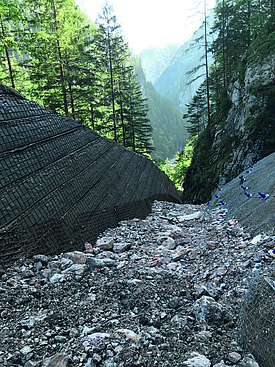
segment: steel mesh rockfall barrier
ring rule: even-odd
[[[262,273],[258,272],[251,278],[249,288],[244,298],[240,313],[239,324],[239,343],[247,350],[252,353],[261,367],[275,367],[275,301],[275,273],[272,269],[268,274],[264,275]]]
[[[143,218],[150,213],[152,203],[155,199],[180,202],[175,186],[163,172],[147,158],[128,150],[76,121],[48,110],[35,102],[26,99],[12,89],[0,84],[0,264],[4,266],[23,256],[30,256],[38,253],[53,254],[83,248],[86,241],[93,243],[100,232],[109,227],[116,226],[119,221],[136,217]]]

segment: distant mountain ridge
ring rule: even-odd
[[[169,50],[173,50],[172,44],[169,49],[169,45],[158,53],[156,52],[155,48],[147,49],[140,54],[141,61],[148,80],[147,74],[149,75],[157,92],[164,97],[170,100],[174,108],[176,108],[179,112],[184,113],[186,112],[186,106],[190,101],[198,88],[203,81],[204,77],[199,78],[191,84],[187,84],[193,79],[204,73],[204,69],[198,70],[194,75],[190,76],[186,75],[186,73],[196,66],[204,62],[203,59],[205,50],[202,43],[193,45],[198,38],[204,35],[204,30],[201,26],[183,45],[177,48],[175,54],[170,60],[166,67],[156,80],[151,69],[155,68],[159,71],[164,60],[168,61],[169,57]],[[213,25],[214,19],[214,13],[212,9],[207,19],[208,29]]]
[[[177,51],[181,45],[179,44],[168,44],[168,45],[156,47],[152,47],[144,49],[139,55],[146,78],[146,80],[154,84],[155,82],[170,63]]]
[[[148,99],[149,110],[148,117],[153,128],[153,140],[156,150],[151,153],[152,158],[157,161],[159,159],[164,160],[167,158],[173,158],[177,152],[183,150],[189,135],[184,125],[181,113],[174,108],[169,100],[157,93],[152,83],[147,81],[141,64],[136,59],[135,67],[136,79],[141,85],[144,97]]]

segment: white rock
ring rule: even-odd
[[[241,362],[240,361],[240,366],[245,367],[259,367],[259,364],[253,359],[247,356],[246,357],[245,356]]]
[[[205,321],[217,321],[222,320],[224,312],[223,307],[218,303],[211,297],[207,296],[203,296],[195,302],[193,306],[193,311],[196,317],[196,320],[200,322]]]
[[[98,239],[96,243],[96,247],[97,247],[103,250],[108,250],[113,248],[114,240],[112,237],[105,237]]]
[[[50,282],[53,284],[60,282],[63,282],[64,280],[64,278],[62,274],[59,274],[58,273],[54,274],[50,279]]]
[[[250,243],[254,245],[260,242],[262,238],[262,235],[258,234],[260,235],[255,236],[251,241]]]
[[[195,219],[199,219],[201,216],[201,212],[197,211],[197,212],[191,214],[178,217],[179,222],[185,221],[186,219],[186,221]]]
[[[191,354],[196,355],[192,358],[187,360],[188,361],[183,362],[183,365],[189,367],[210,367],[211,365],[211,363],[209,359],[208,359],[204,356],[197,353],[193,353]]]

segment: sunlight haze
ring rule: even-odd
[[[183,44],[192,34],[198,27],[204,8],[203,1],[199,0],[172,0],[160,3],[158,0],[140,0],[137,2],[126,0],[114,0],[109,2],[112,4],[116,15],[128,42],[135,54],[139,54],[143,49],[153,46],[158,46],[173,43]],[[96,20],[98,13],[100,13],[104,0],[75,0],[75,4],[79,5],[80,9],[86,13],[92,21]],[[207,0],[207,6],[208,10],[215,5],[215,0]]]

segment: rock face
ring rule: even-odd
[[[174,185],[163,172],[148,159],[128,150],[109,139],[102,137],[94,131],[71,119],[44,108],[35,102],[29,101],[12,89],[0,84],[0,207],[0,265],[8,264],[19,257],[37,254],[51,254],[63,252],[73,249],[83,249],[86,241],[93,243],[100,232],[109,227],[115,226],[122,220],[137,217],[145,217],[150,211],[153,199],[179,201],[178,195]]]
[[[234,217],[244,226],[248,227],[252,235],[257,234],[264,230],[273,230],[275,218],[275,186],[274,182],[275,172],[275,152],[259,161],[248,169],[240,173],[240,175],[225,185],[216,189],[210,203],[210,207],[217,204],[225,203],[224,207],[228,210],[227,219]],[[255,245],[264,241],[264,237],[258,236],[253,240]]]
[[[275,131],[274,120],[275,115],[274,98],[275,72],[275,58],[267,59],[262,65],[248,66],[244,57],[243,61],[245,73],[243,78],[237,74],[228,89],[229,109],[226,120],[209,127],[205,132],[194,153],[194,157],[190,168],[187,173],[185,185],[185,201],[189,202],[198,203],[207,202],[210,198],[213,191],[217,186],[225,183],[236,176],[259,160],[274,152]]]

